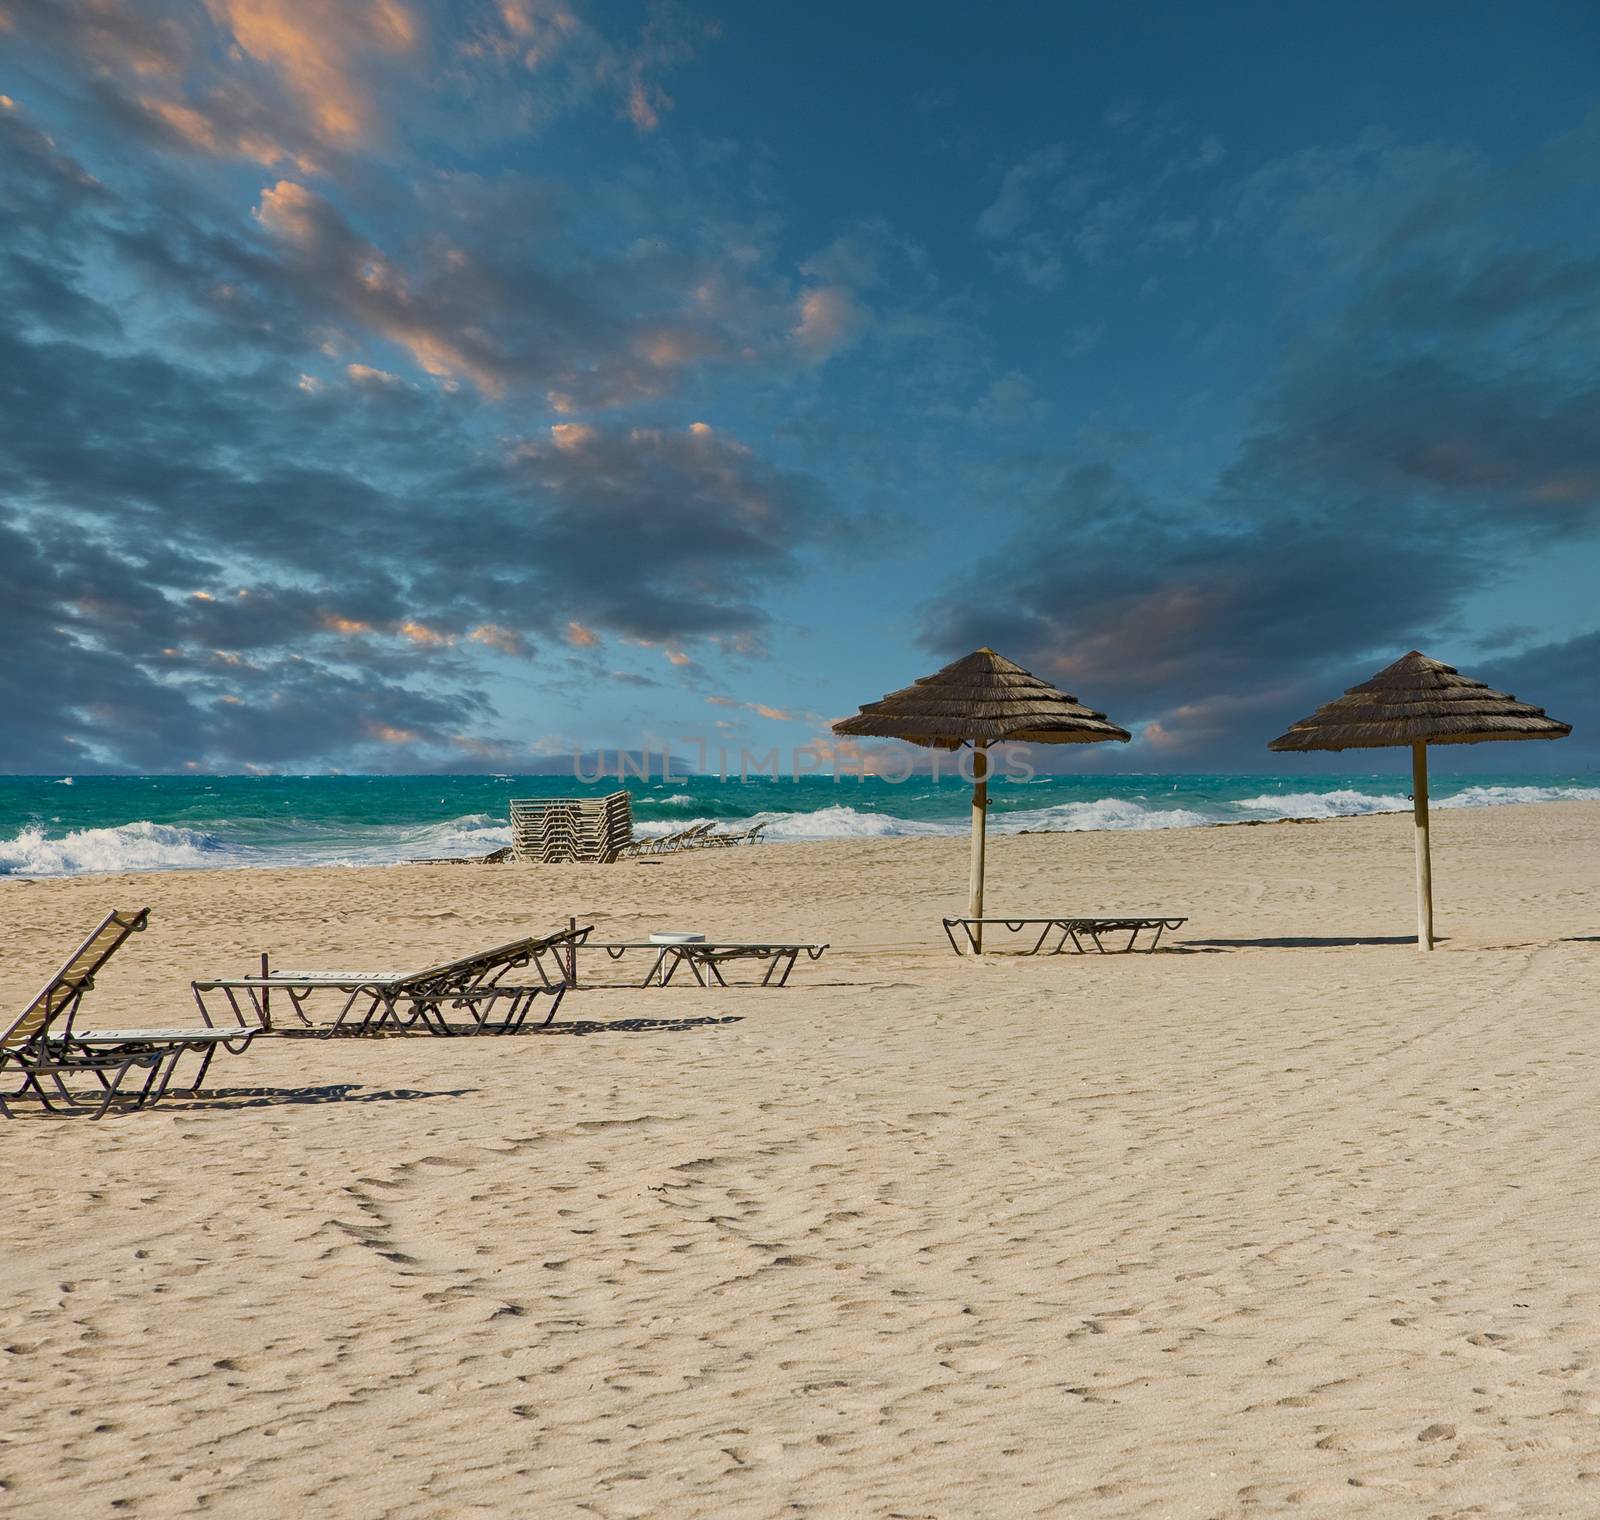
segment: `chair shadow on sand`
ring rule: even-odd
[[[550,1025],[528,1025],[507,1033],[495,1032],[483,1034],[473,1025],[457,1024],[450,1026],[453,1035],[484,1044],[530,1038],[577,1035],[692,1032],[703,1028],[741,1022],[742,1016],[729,1015],[720,1017],[706,1016],[673,1019],[635,1018],[601,1020],[564,1019]],[[273,1038],[316,1041],[332,1038],[343,1044],[416,1043],[421,1039],[415,1032],[403,1030],[365,1031],[352,1029],[336,1031],[330,1036],[326,1029],[274,1029]]]
[[[264,1087],[238,1087],[206,1089],[192,1097],[184,1094],[170,1094],[162,1102],[159,1111],[164,1114],[297,1105],[366,1104],[468,1097],[479,1093],[478,1088],[438,1089],[385,1088],[367,1090],[359,1083],[342,1082],[316,1086],[282,1088]]]
[[[742,1022],[742,1015],[724,1015],[665,1019],[638,1017],[604,1021],[588,1020],[570,1020],[521,1031],[525,1035],[547,1037],[563,1036],[584,1037],[612,1034],[662,1033],[692,1032],[714,1026],[723,1026]]]
[[[399,1088],[365,1090],[360,1083],[335,1083],[318,1086],[296,1087],[247,1087],[205,1088],[196,1093],[170,1091],[157,1108],[120,1110],[113,1108],[107,1118],[127,1117],[135,1113],[169,1115],[299,1105],[360,1104],[467,1097],[478,1093],[478,1088],[440,1089],[436,1090]],[[52,1114],[33,1105],[17,1114],[27,1120],[69,1118],[65,1113]]]
[[[192,1114],[284,1106],[355,1104],[458,1098],[477,1095],[481,1090],[475,1087],[447,1089],[384,1088],[367,1090],[360,1083],[342,1082],[315,1086],[206,1088],[195,1094],[175,1091],[161,1100],[161,1114]],[[619,1034],[695,1032],[706,1028],[742,1023],[742,1016],[728,1015],[670,1019],[634,1018],[606,1021],[578,1020],[516,1031],[512,1038],[544,1036],[586,1037]],[[306,1039],[321,1037],[312,1031],[280,1031],[278,1037]],[[366,1041],[407,1038],[406,1034],[369,1035],[361,1037]],[[27,1118],[62,1118],[67,1116],[29,1111]],[[458,1032],[469,1037],[476,1031],[464,1027]],[[491,1035],[483,1044],[503,1037]]]
[[[1258,938],[1196,939],[1185,940],[1168,948],[1177,952],[1250,948],[1319,948],[1413,946],[1417,943],[1415,934],[1392,936],[1293,936]],[[1435,935],[1435,944],[1447,944],[1446,938]]]

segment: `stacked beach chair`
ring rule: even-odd
[[[513,799],[510,804],[514,856],[520,860],[547,862],[572,861],[610,864],[633,842],[630,795],[625,789],[601,798]]]

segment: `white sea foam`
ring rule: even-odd
[[[1201,826],[1218,821],[1215,817],[1189,809],[1147,807],[1134,800],[1107,797],[1089,801],[1054,804],[1042,808],[1002,814],[991,814],[989,826],[1001,833],[1048,830],[1073,831],[1158,829]]]
[[[310,863],[352,866],[390,864],[415,859],[466,857],[485,855],[512,843],[509,822],[490,814],[471,814],[408,830],[368,829],[351,838],[326,840],[302,847],[274,846],[271,860],[256,863],[287,864]]]
[[[1548,786],[1525,785],[1513,786],[1470,786],[1451,796],[1436,800],[1434,805],[1442,807],[1471,807],[1563,801],[1600,801],[1600,787]]]
[[[757,813],[749,822],[766,822],[765,840],[810,840],[844,838],[931,837],[965,835],[971,827],[967,815],[948,820],[911,820],[891,814],[857,810],[845,805],[833,805],[813,812]],[[1102,798],[1091,801],[1056,804],[1040,808],[990,814],[989,827],[995,833],[1050,830],[1155,829],[1204,825],[1218,820],[1193,810],[1148,808],[1124,799]]]
[[[635,839],[645,839],[661,837],[668,834],[679,833],[692,827],[713,821],[708,818],[703,817],[685,817],[667,820],[647,820],[633,819],[633,831]]]
[[[375,843],[373,848],[381,852],[397,851],[397,858],[408,858],[419,855],[444,857],[490,853],[511,843],[511,828],[504,818],[481,813],[468,815],[429,826],[399,841]]]
[[[1407,811],[1412,807],[1410,796],[1403,793],[1368,793],[1347,789],[1329,791],[1270,794],[1241,800],[1233,806],[1250,813],[1271,818],[1319,819]],[[1432,797],[1433,808],[1465,808],[1562,801],[1600,801],[1600,788],[1567,786],[1493,785],[1466,787],[1456,793]]]
[[[67,876],[90,873],[192,868],[243,863],[241,858],[226,850],[214,836],[200,831],[142,821],[119,826],[75,831],[50,839],[37,827],[25,828],[9,840],[0,841],[0,875]]]
[[[1316,819],[1355,816],[1405,810],[1411,806],[1406,795],[1380,794],[1375,795],[1347,789],[1337,789],[1332,791],[1271,794],[1240,800],[1234,806],[1255,815],[1274,818]]]
[[[767,840],[805,840],[947,835],[961,832],[966,826],[940,822],[909,820],[889,814],[858,810],[847,805],[831,805],[812,812],[758,812],[745,824],[728,825],[732,828],[742,828],[759,822],[767,824],[762,837]]]
[[[484,812],[424,823],[353,826],[331,822],[323,828],[289,819],[245,817],[199,829],[144,821],[71,831],[33,825],[0,842],[0,878],[214,867],[321,865],[372,866],[417,858],[484,855],[511,842],[505,814]],[[1320,819],[1409,811],[1409,797],[1378,785],[1370,791],[1348,787],[1269,793],[1233,801],[1185,796],[1184,789],[1135,796],[1090,798],[1010,811],[996,806],[988,819],[992,832],[1167,829],[1249,819]],[[836,803],[810,811],[763,810],[742,818],[717,818],[718,831],[739,832],[760,821],[767,841],[965,836],[969,826],[965,795],[948,799],[909,789],[903,797],[884,800],[912,812],[939,802],[943,818],[921,819]],[[1528,803],[1600,800],[1600,786],[1498,784],[1472,785],[1433,799],[1437,808],[1469,808]],[[709,799],[683,791],[658,800],[684,811],[676,818],[635,821],[635,836],[646,839],[711,820],[692,816],[694,806]]]

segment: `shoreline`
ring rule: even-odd
[[[81,871],[68,873],[0,872],[0,889],[7,883],[44,883],[116,877],[202,876],[268,872],[391,870],[398,867],[481,865],[551,868],[538,863],[494,858],[504,846],[485,856],[435,857],[386,861],[238,862]],[[1409,817],[1409,809],[1398,808],[1330,816],[1208,820],[1167,825],[1136,827],[1002,829],[992,823],[988,835],[991,847],[1008,839],[1072,836],[1083,838],[1197,834],[1209,830],[1263,827],[1277,825],[1346,824]],[[756,845],[737,847],[737,853],[783,847],[950,843],[969,839],[965,827],[944,833],[872,834],[810,838],[768,837]],[[1600,809],[1600,801],[1585,799],[1510,801],[1454,807],[1434,801],[1434,812],[1450,815],[1518,813],[1542,810]],[[732,851],[692,851],[611,863],[619,866],[640,865],[653,867],[694,856],[726,855]],[[563,863],[587,870],[586,863]]]

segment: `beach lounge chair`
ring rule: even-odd
[[[701,843],[709,845],[733,847],[731,846],[749,845],[763,842],[762,833],[770,824],[770,819],[757,823],[746,830],[730,833],[711,833],[705,836]]]
[[[1188,920],[1183,916],[1159,915],[1088,916],[1074,915],[1010,917],[991,915],[980,917],[946,917],[942,922],[952,948],[959,956],[965,952],[955,930],[959,929],[968,949],[977,954],[982,940],[973,932],[989,925],[1016,933],[1039,931],[1036,942],[1020,954],[1063,954],[1070,939],[1075,954],[1087,953],[1085,940],[1099,953],[1135,951],[1140,933],[1151,933],[1145,952],[1155,951],[1163,931],[1180,929]],[[1127,933],[1127,943],[1107,948],[1104,936]],[[1044,946],[1053,933],[1058,936],[1049,951]]]
[[[95,986],[95,977],[127,939],[147,926],[149,909],[132,912],[112,911],[89,935],[20,1014],[0,1034],[0,1071],[21,1074],[21,1088],[0,1096],[0,1115],[13,1116],[6,1100],[37,1099],[48,1112],[93,1110],[92,1117],[99,1120],[119,1098],[135,1109],[157,1102],[167,1091],[181,1056],[194,1052],[201,1060],[187,1091],[198,1092],[218,1047],[240,1053],[260,1030],[240,1022],[228,1027],[214,1027],[202,1007],[206,1027],[83,1029],[76,1024],[83,998]],[[87,1100],[67,1086],[73,1077],[91,1077],[96,1084]],[[141,1087],[124,1091],[123,1082],[135,1071],[145,1074]]]
[[[636,841],[621,852],[622,857],[663,855],[694,847],[715,827],[714,822],[701,822],[684,829],[663,835]]]
[[[816,962],[828,948],[828,944],[785,941],[708,941],[699,935],[663,933],[644,940],[593,943],[587,948],[605,951],[610,960],[619,961],[630,952],[649,951],[654,958],[639,986],[667,986],[679,967],[687,965],[692,976],[703,987],[728,985],[719,967],[733,960],[753,960],[766,963],[765,973],[760,980],[761,987],[784,987],[801,954]]]
[[[630,793],[623,790],[598,798],[512,799],[509,806],[514,855],[517,860],[548,862],[573,861],[609,864],[628,849],[633,839]]]
[[[452,1011],[466,1015],[472,1033],[508,1033],[523,1027],[541,995],[550,999],[542,1025],[552,1023],[568,983],[572,955],[592,931],[592,926],[573,926],[542,937],[519,940],[421,971],[274,969],[263,954],[260,974],[194,982],[195,999],[204,1010],[206,994],[221,993],[239,1022],[252,1018],[273,1029],[273,992],[285,997],[301,1025],[326,1035],[413,1029],[440,1035],[457,1034],[448,1017]],[[344,1002],[330,1024],[316,1026],[305,1010],[312,999],[327,993],[343,994]],[[532,968],[540,985],[510,985],[503,978],[520,968]]]

